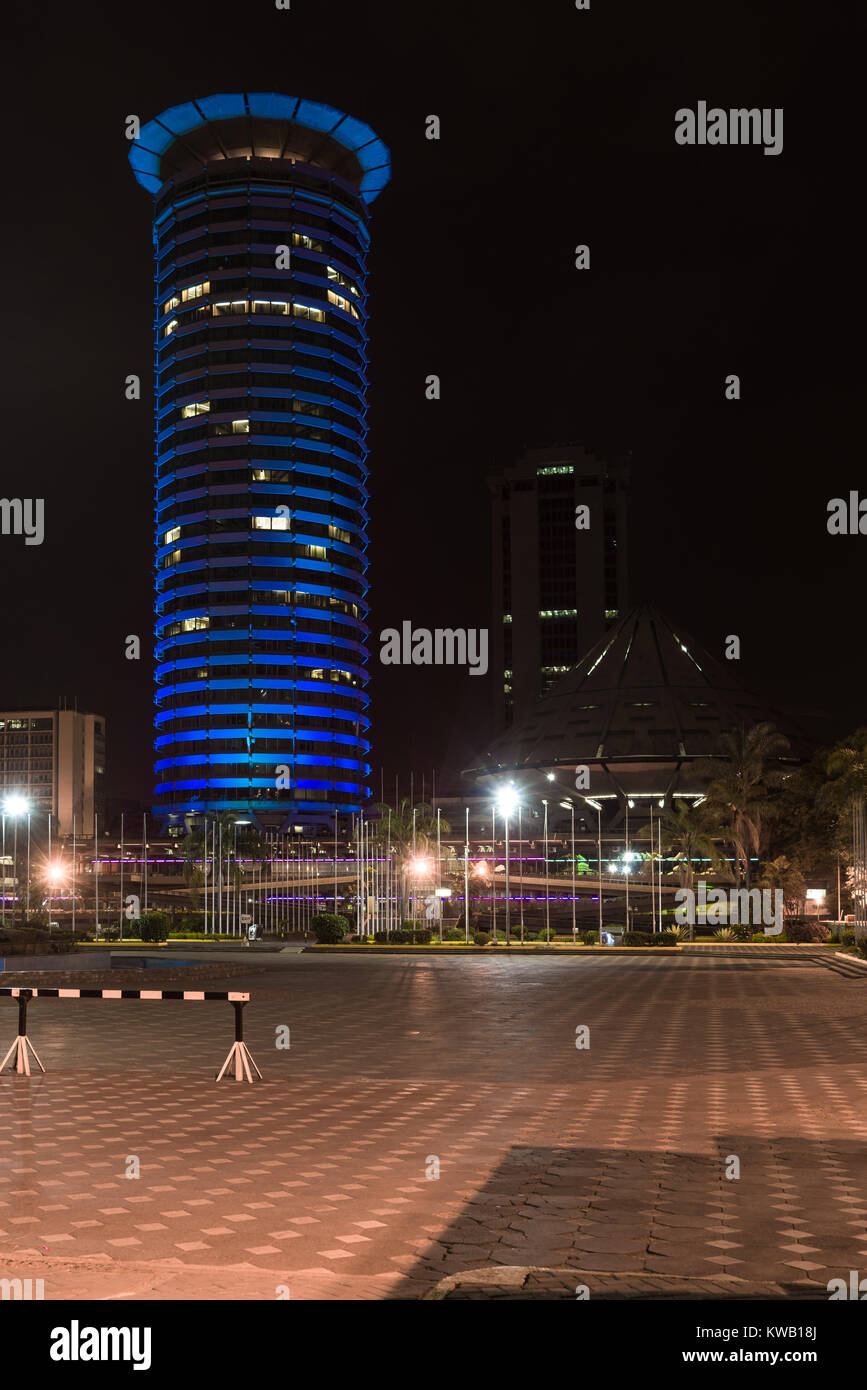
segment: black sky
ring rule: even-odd
[[[62,692],[108,717],[110,794],[149,799],[151,785],[152,379],[150,200],[130,174],[123,120],[217,91],[277,90],[333,104],[370,123],[392,150],[393,180],[374,206],[371,261],[372,683],[375,778],[462,767],[485,737],[492,682],[457,670],[380,667],[376,635],[386,625],[489,626],[488,473],[531,445],[576,441],[598,452],[633,451],[632,598],[654,602],[719,657],[728,632],[742,636],[741,678],[776,704],[824,713],[829,740],[864,721],[861,601],[867,538],[826,535],[826,501],[863,485],[861,134],[863,23],[854,4],[593,2],[588,13],[566,0],[416,4],[297,0],[283,13],[269,0],[222,4],[159,0],[146,6],[12,3],[6,10],[4,189],[4,497],[45,497],[47,538],[40,548],[3,536],[5,659],[0,704],[51,703]],[[773,158],[754,148],[679,148],[674,141],[674,112],[703,99],[716,106],[784,107],[784,153]],[[725,402],[722,383],[729,372],[741,375],[742,401]],[[142,662],[124,660],[126,634],[143,636]],[[124,400],[126,374],[142,376],[144,400]],[[576,243],[591,245],[590,273],[572,268]],[[443,400],[425,401],[424,377],[441,375]],[[442,140],[425,140],[427,114],[440,115]]]

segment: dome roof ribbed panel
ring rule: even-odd
[[[742,723],[749,725],[768,720],[798,741],[798,733],[785,728],[785,719],[740,685],[729,663],[716,661],[679,627],[648,605],[633,609],[540,700],[532,713],[493,742],[485,761],[484,768],[529,766],[610,759],[646,759],[674,761],[705,756],[716,751],[720,735]]]

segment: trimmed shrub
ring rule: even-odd
[[[830,935],[830,930],[826,924],[814,918],[800,917],[790,917],[785,920],[785,935],[786,941],[791,943],[822,942],[827,940]]]
[[[840,938],[841,945],[848,946],[856,945],[856,939],[854,929],[846,929],[842,931]]]
[[[580,934],[583,944],[589,946],[598,944],[599,940],[599,935],[598,930],[586,930]]]
[[[450,942],[466,941],[464,932],[452,927],[447,927],[443,929],[443,940]]]
[[[679,939],[677,932],[669,930],[665,930],[658,933],[655,939],[658,946],[663,947],[672,947],[678,945]]]
[[[413,928],[411,925],[380,934],[375,938],[379,943],[410,945],[430,944],[432,936],[431,928]]]
[[[624,931],[622,940],[624,946],[647,946],[653,944],[653,939],[651,935],[647,933],[638,931]]]
[[[320,913],[314,915],[311,920],[310,927],[318,944],[336,944],[342,942],[349,932],[349,921],[341,915],[332,913]]]
[[[147,912],[140,915],[133,929],[143,943],[158,943],[168,940],[169,924],[168,914],[156,912]]]
[[[740,923],[731,928],[734,940],[741,942],[749,942],[752,935],[752,930],[750,924]]]
[[[474,936],[474,941],[477,946],[487,946],[492,940],[491,936],[486,932],[477,932]]]

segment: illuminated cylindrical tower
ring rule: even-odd
[[[156,413],[155,714],[156,812],[170,822],[192,812],[239,812],[269,826],[315,825],[363,806],[369,794],[367,660],[367,260],[370,206],[390,177],[389,151],[368,126],[330,107],[271,92],[209,96],[171,109],[143,126],[129,156],[136,178],[154,197]]]

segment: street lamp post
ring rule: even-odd
[[[522,827],[522,809],[519,803],[518,809],[519,853],[519,906],[520,924],[521,944],[524,945],[524,905],[523,882],[523,850]]]
[[[598,877],[598,892],[599,944],[602,945],[603,925],[602,886],[601,811],[601,803],[590,797],[583,796],[582,798],[586,804],[595,810],[597,814],[597,855]]]
[[[602,945],[603,929],[602,877],[601,807],[601,803],[595,803],[597,814],[597,852],[598,874],[598,906],[599,928],[599,941]]]
[[[573,945],[575,944],[577,931],[576,920],[576,877],[575,854],[575,837],[574,804],[570,800],[571,826],[571,847],[572,869],[572,925]]]
[[[492,847],[491,880],[492,924],[492,932],[494,944],[497,945],[496,918],[496,853],[495,828],[496,804],[492,803]]]
[[[627,798],[625,814],[625,826],[626,848],[624,858],[625,898],[626,930],[631,931],[629,892],[630,868],[629,831],[629,802]]]
[[[548,844],[548,801],[543,798],[544,816],[544,840],[545,862],[545,909],[546,931],[546,942],[550,945],[550,906],[549,883]]]
[[[508,809],[503,809],[503,815],[505,831],[505,929],[506,945],[510,946],[510,894],[509,871],[509,814]]]

